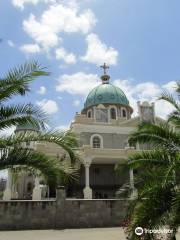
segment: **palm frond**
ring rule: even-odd
[[[151,190],[146,192],[146,198],[140,199],[137,201],[132,214],[131,217],[132,221],[131,224],[128,229],[132,236],[128,239],[138,239],[136,235],[134,233],[134,229],[139,226],[143,228],[152,229],[157,229],[165,225],[169,224],[168,220],[170,220],[168,218],[164,218],[165,215],[169,215],[169,214],[171,210],[171,204],[172,196],[173,196],[170,190],[169,191],[169,186],[163,187],[159,184],[155,185],[153,184],[150,188]]]
[[[129,162],[127,163],[131,166],[129,167],[135,168],[151,166],[160,166],[165,165],[165,166],[169,164],[169,154],[162,150],[153,150],[151,151],[143,151],[139,153],[133,154],[133,155],[129,157]]]
[[[149,143],[153,145],[153,146],[160,147],[166,149],[170,149],[173,151],[179,151],[180,141],[180,135],[177,131],[176,133],[173,128],[168,125],[168,123],[156,124],[144,123],[140,125],[139,124],[138,130],[134,133],[131,136],[129,140],[130,144],[137,143],[135,142],[144,143]]]
[[[180,96],[180,81],[178,81],[176,82],[177,86],[176,91],[178,95],[179,98]]]
[[[33,106],[29,104],[25,104],[23,105],[16,105],[4,106],[0,106],[0,130],[11,127],[12,126],[27,124],[31,123],[30,124],[36,127],[41,127],[43,130],[45,127],[45,125],[44,125],[47,120],[47,115],[38,107]]]
[[[180,112],[174,111],[172,113],[168,115],[168,122],[172,123],[173,125],[176,129],[179,128],[180,128]]]
[[[44,133],[38,132],[40,133],[34,133],[28,132],[22,133],[15,135],[13,135],[9,137],[5,137],[0,139],[0,146],[12,146],[19,145],[20,143],[33,141],[36,142],[49,142],[54,143],[61,147],[68,153],[72,163],[75,163],[79,158],[74,149],[76,149],[78,145],[74,134],[68,131],[68,132],[51,131],[49,132]]]
[[[180,106],[178,101],[176,101],[172,94],[168,93],[169,92],[166,92],[162,93],[160,97],[157,99],[161,100],[165,100],[165,101],[170,103],[179,113],[180,111]]]
[[[48,183],[53,183],[57,184],[61,181],[66,177],[74,177],[77,173],[76,169],[73,168],[67,165],[63,164],[55,158],[50,157],[42,153],[41,153],[27,149],[18,148],[8,149],[8,155],[6,152],[1,156],[0,163],[0,170],[10,168],[18,167],[22,167],[24,166],[32,168],[34,170],[39,170],[43,176],[47,179]]]
[[[25,63],[25,64],[11,70],[9,72],[5,77],[0,79],[0,100],[1,102],[6,100],[10,98],[15,95],[23,95],[30,90],[29,85],[30,82],[34,79],[41,76],[47,76],[50,74],[44,70],[46,69],[42,67],[35,61],[31,63]]]

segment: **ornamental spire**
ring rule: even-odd
[[[105,62],[104,64],[99,67],[102,68],[104,71],[104,73],[101,77],[102,83],[104,84],[108,84],[109,82],[110,77],[107,73],[107,69],[109,69],[109,67]]]

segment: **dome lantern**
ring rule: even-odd
[[[101,77],[102,83],[105,84],[109,84],[109,81],[110,77],[107,73],[107,69],[109,69],[109,66],[105,63],[101,66],[99,67],[103,68],[104,72],[104,73]]]

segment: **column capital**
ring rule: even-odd
[[[90,167],[90,166],[92,162],[92,158],[90,157],[85,157],[83,163],[85,167]]]

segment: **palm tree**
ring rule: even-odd
[[[142,152],[129,157],[129,165],[138,171],[137,175],[138,189],[138,197],[133,204],[129,213],[130,223],[127,230],[129,239],[133,240],[136,239],[140,239],[134,232],[137,227],[141,227],[144,229],[152,229],[167,228],[173,230],[168,236],[168,239],[176,239],[175,235],[180,224],[180,173],[179,175],[180,167],[180,135],[179,131],[180,123],[180,106],[178,101],[180,97],[180,85],[178,82],[176,90],[177,94],[177,99],[168,93],[163,93],[159,99],[164,100],[172,104],[175,110],[168,116],[167,122],[158,124],[156,123],[143,123],[139,126],[137,131],[133,133],[130,139],[130,143],[148,143],[152,145],[152,150]],[[143,234],[141,239],[158,239],[163,235],[152,234]]]
[[[49,132],[45,131],[45,124],[47,120],[47,115],[40,109],[28,103],[26,104],[10,104],[8,100],[13,100],[11,99],[18,95],[23,96],[30,91],[30,83],[38,77],[47,76],[50,74],[36,62],[26,63],[19,67],[10,70],[6,76],[0,80],[0,130],[7,130],[9,127],[26,124],[30,124],[43,130],[45,132],[34,133],[23,133],[16,135],[0,137],[0,147],[1,151],[0,166],[0,170],[14,167],[29,168],[35,169],[41,172],[49,182],[52,181],[56,183],[65,176],[73,174],[73,167],[62,164],[59,160],[51,158],[41,153],[20,147],[22,142],[37,141],[43,141],[56,143],[61,147],[69,154],[69,157],[74,163],[77,158],[73,148],[77,147],[75,136],[71,133]]]

